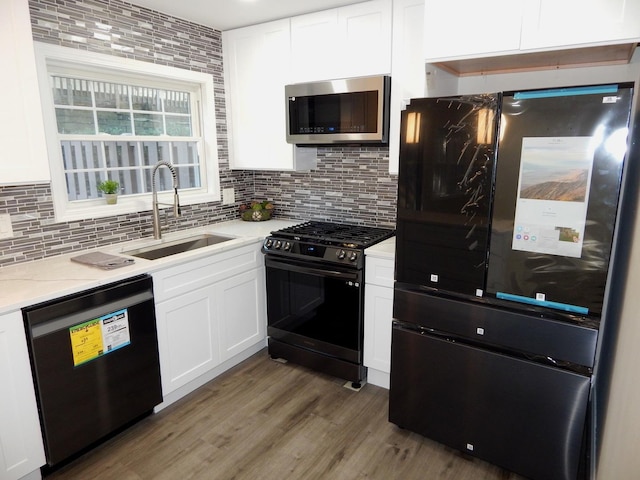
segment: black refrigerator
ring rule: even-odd
[[[640,161],[627,155],[635,84],[623,83],[412,100],[402,115],[396,241],[396,278],[394,294],[389,420],[395,424],[529,478],[543,480],[587,478],[589,474],[590,428],[594,376],[610,290],[625,174],[629,163]]]

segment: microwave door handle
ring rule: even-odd
[[[302,266],[294,264],[276,261],[270,259],[266,262],[266,266],[291,271],[327,277],[339,278],[349,280],[358,281],[358,273],[344,272],[336,270],[322,269],[306,266]]]

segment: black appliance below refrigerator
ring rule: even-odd
[[[275,231],[264,241],[267,293],[268,353],[274,358],[281,358],[321,372],[348,380],[357,388],[367,376],[363,363],[364,279],[364,249],[393,235],[393,230],[368,226],[312,221]]]
[[[402,115],[397,227],[389,421],[534,480],[574,480],[588,477],[593,380],[598,364],[598,345],[605,323],[609,279],[625,161],[639,161],[625,158],[634,87],[630,83],[412,100]]]

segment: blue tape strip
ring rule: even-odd
[[[556,97],[569,96],[593,94],[604,94],[617,93],[618,89],[618,85],[601,85],[599,86],[580,87],[568,88],[553,89],[534,91],[516,92],[514,95],[514,99],[524,99],[541,98]]]
[[[527,304],[552,308],[573,313],[584,314],[584,315],[588,314],[589,308],[556,302],[546,301],[541,301],[533,298],[517,295],[500,292],[496,292],[496,298],[519,302]]]

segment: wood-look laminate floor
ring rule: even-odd
[[[158,480],[217,479],[231,480],[332,479],[381,479],[516,480],[520,477],[477,459],[471,458],[418,435],[399,428],[387,421],[388,391],[382,388],[366,384],[358,393],[343,387],[344,381],[318,373],[290,363],[284,364],[273,361],[264,350],[171,406],[147,418],[61,469],[49,475],[46,479],[83,480]]]

